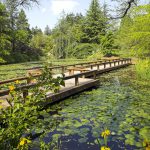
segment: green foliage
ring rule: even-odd
[[[77,14],[75,15],[71,13],[72,14],[66,14],[68,15],[63,14],[62,18],[59,20],[58,24],[54,29],[52,32],[52,37],[54,40],[54,47],[53,52],[55,57],[58,58],[65,58],[69,57],[73,55],[72,52],[75,46],[80,42],[82,34],[81,28],[81,24],[83,17],[81,14]]]
[[[45,29],[44,34],[47,35],[51,35],[51,30],[48,25],[45,27]]]
[[[108,34],[107,32],[105,36],[100,36],[101,41],[100,48],[104,55],[104,56],[109,57],[115,55],[116,55],[115,50],[116,48],[117,50],[117,46],[115,46],[115,41],[114,43],[115,39],[114,41],[115,37],[114,34],[112,32],[108,32]]]
[[[14,1],[6,0],[4,4],[0,3],[0,29],[1,27],[0,34],[0,63],[9,63],[26,61],[35,60],[39,59],[39,58],[42,54],[41,50],[40,49],[32,48],[29,45],[32,35],[31,36],[31,31],[29,27],[28,21],[26,17],[26,15],[23,9],[20,10],[18,7],[19,5],[17,0]]]
[[[58,24],[52,32],[52,36],[54,40],[54,45],[53,49],[54,55],[57,58],[64,58],[68,57],[85,58],[91,55],[95,52],[96,52],[95,48],[95,46],[97,50],[98,45],[96,44],[100,44],[103,37],[106,33],[107,23],[106,15],[101,9],[97,0],[93,0],[85,17],[80,14],[78,14],[74,15],[73,13],[69,14],[63,14],[62,18],[59,20]],[[109,42],[111,43],[109,46],[113,43]],[[108,45],[107,43],[107,47],[108,49]]]
[[[149,56],[150,52],[150,27],[149,29],[150,23],[150,5],[143,5],[145,6],[140,6],[136,8],[135,8],[130,12],[129,16],[125,17],[122,21],[120,29],[118,38],[118,42],[121,47],[125,52],[123,53],[128,53],[133,56],[138,57],[144,57]]]
[[[46,99],[46,93],[51,90],[58,90],[59,86],[64,84],[63,80],[60,78],[55,78],[57,79],[52,78],[51,72],[49,72],[47,66],[43,71],[41,76],[37,79],[37,84],[34,88],[30,88],[29,90],[30,96],[29,94],[26,98],[22,96],[22,91],[16,91],[16,88],[20,86],[20,83],[15,83],[8,88],[11,90],[9,96],[11,97],[7,99],[7,101],[10,106],[5,109],[0,109],[1,116],[0,117],[0,149],[5,149],[9,150],[14,149],[26,149],[31,148],[34,143],[30,141],[31,142],[24,142],[21,140],[27,140],[25,139],[32,140],[34,136],[39,135],[39,136],[43,134],[47,131],[51,130],[51,128],[56,126],[59,121],[54,119],[55,118],[48,118],[45,116],[49,116],[47,111],[43,110],[44,103]],[[43,142],[41,142],[42,146],[43,148]],[[24,89],[22,90],[26,90],[28,89]],[[26,139],[23,138],[25,137]]]
[[[90,60],[94,60],[92,61],[99,60],[104,56],[102,52],[100,52],[102,51],[98,49],[98,50],[91,55],[87,57],[89,58],[86,59]]]
[[[99,4],[98,0],[92,0],[91,4],[88,11],[87,12],[85,19],[82,26],[84,35],[83,34],[82,41],[85,43],[97,43],[97,44],[101,43],[99,38],[100,34],[101,36],[105,35],[106,31],[106,16],[104,16],[104,14],[101,9]]]
[[[8,35],[8,31],[9,31],[7,27],[8,25],[8,13],[7,13],[5,5],[0,2],[0,64],[3,63],[7,62],[6,61],[7,56],[10,54],[10,50],[9,52],[10,46],[10,40],[9,42],[10,36]]]
[[[97,51],[98,47],[98,45],[96,44],[84,43],[80,43],[82,44],[77,44],[79,45],[75,46],[72,52],[72,55],[76,57],[76,58],[83,59],[84,57],[84,59],[93,54]]]
[[[144,80],[150,80],[150,59],[148,58],[146,59],[142,59],[138,60],[138,61],[135,65],[136,70],[137,74],[138,77]]]

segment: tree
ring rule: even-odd
[[[109,57],[113,55],[117,55],[112,53],[114,53],[114,49],[115,49],[118,47],[116,46],[114,40],[115,42],[115,37],[113,32],[109,31],[108,31],[106,35],[102,37],[101,38],[100,50],[101,50],[104,55],[104,56]]]
[[[106,31],[106,17],[105,17],[103,12],[102,11],[98,2],[98,0],[92,0],[92,1],[86,15],[85,20],[83,23],[83,29],[84,37],[82,38],[82,42],[87,43],[95,43],[99,44],[100,43],[99,36],[101,36],[105,35]]]
[[[36,26],[35,28],[33,27],[32,26],[31,32],[33,36],[38,34],[42,34],[42,30]]]
[[[7,57],[10,53],[10,43],[9,38],[10,40],[8,25],[9,27],[8,12],[7,13],[6,9],[5,5],[0,2],[0,63],[4,63],[7,62]]]
[[[54,40],[54,55],[58,58],[64,58],[68,57],[72,50],[77,44],[80,40],[80,36],[79,38],[78,34],[82,33],[79,31],[80,29],[79,25],[80,26],[83,16],[80,14],[76,14],[70,13],[72,14],[64,14],[60,20],[59,19],[58,25],[54,28],[52,32],[52,36]]]
[[[29,39],[30,41],[31,35],[30,37],[31,32],[29,28],[28,19],[27,21],[26,15],[23,9],[22,8],[18,15],[16,23],[16,34],[17,42],[17,46],[19,46],[19,49],[22,44],[24,45],[28,45],[29,43]],[[18,50],[18,47],[17,48]]]
[[[6,0],[5,3],[6,7],[8,11],[10,23],[9,26],[11,38],[10,40],[11,44],[11,51],[14,52],[15,52],[16,46],[16,35],[15,37],[16,33],[16,22],[18,14],[18,8],[16,7],[17,3],[17,0],[12,1],[10,0]]]
[[[142,6],[139,6],[133,9],[128,16],[125,17],[122,21],[118,36],[118,42],[123,50],[125,50],[131,54],[138,57],[143,57],[150,56],[150,18],[150,5],[146,5]],[[127,51],[128,50],[130,51]]]
[[[29,7],[33,4],[31,3],[39,4],[39,0],[15,0],[15,4],[14,7],[17,8],[21,6],[25,7]],[[4,0],[4,2],[8,1],[8,5],[11,5],[12,1],[11,0],[7,1],[9,0]]]
[[[44,34],[47,35],[51,35],[51,30],[48,25],[45,27],[45,29]]]
[[[113,0],[117,2],[119,7],[116,9],[117,15],[115,16],[111,16],[110,19],[119,19],[123,18],[127,15],[129,11],[133,6],[137,6],[137,4],[138,0],[123,0],[125,1],[119,0]]]

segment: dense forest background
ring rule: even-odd
[[[8,0],[3,1],[5,2],[0,2],[0,64],[9,63],[14,63],[28,61],[38,60],[42,58],[50,59],[55,58],[59,59],[72,58],[78,58],[99,59],[104,56],[115,56],[128,57],[145,58],[150,56],[150,5],[137,6],[133,6],[130,10],[126,16],[121,19],[112,19],[109,15],[107,5],[101,6],[100,5],[98,0],[92,0],[90,6],[87,11],[85,17],[80,13],[76,14],[72,13],[68,14],[62,13],[62,17],[58,21],[57,25],[51,30],[47,25],[44,32],[38,27],[30,28],[25,12],[22,7],[18,6],[17,0],[12,1]]]

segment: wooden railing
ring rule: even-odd
[[[79,65],[83,66],[88,64],[92,64],[98,62],[102,62],[101,59],[100,61],[88,62],[84,63],[80,63],[76,64],[68,65],[59,66],[49,67],[49,70],[52,71],[54,69],[61,69],[62,70],[61,73],[64,73],[67,67],[74,66],[78,66]],[[18,78],[10,79],[2,81],[0,81],[0,85],[13,82],[17,80],[22,81],[23,80],[27,80],[27,84],[28,82],[29,77],[20,77]],[[35,68],[31,68],[26,70],[30,70],[33,69],[31,70],[36,69],[41,69],[44,67],[37,67]],[[32,77],[37,77],[41,75],[35,75]]]
[[[63,80],[67,80],[70,79],[75,78],[75,86],[78,86],[79,84],[79,78],[83,77],[84,76],[93,76],[94,80],[96,77],[97,71],[100,70],[100,66],[103,65],[104,67],[105,68],[101,70],[104,70],[109,63],[110,67],[112,67],[112,63],[115,67],[117,64],[117,66],[125,64],[129,64],[131,63],[131,59],[127,58],[129,59],[119,59],[110,61],[110,60],[104,62],[98,61],[92,62],[92,64],[85,63],[75,64],[76,65],[84,65],[84,67],[90,67],[92,70],[94,66],[97,66],[97,70],[93,70],[81,73],[74,74],[69,76],[63,77]],[[28,89],[36,86],[39,83],[30,83],[30,77],[19,77],[21,78],[9,79],[11,80],[0,81],[0,85],[6,84],[7,83],[11,83],[17,80],[21,81],[25,80],[27,81],[26,83],[28,84],[18,86],[15,90],[22,90],[23,94],[23,97],[26,97],[28,94]],[[0,90],[0,96],[8,95],[10,91],[9,89],[5,90]],[[75,65],[68,65],[64,66],[58,66],[62,69],[62,67],[63,67],[63,71],[64,70],[66,69],[64,67],[73,66]],[[50,70],[58,68],[58,67],[49,67]],[[41,76],[39,75],[34,75],[33,78],[36,77],[34,78]]]

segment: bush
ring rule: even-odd
[[[93,54],[86,59],[90,60],[99,60],[103,57],[103,53],[101,51],[97,51],[97,52]]]
[[[8,107],[4,109],[0,108],[0,149],[3,150],[12,150],[17,149],[24,150],[31,149],[36,142],[37,141],[31,141],[38,136],[39,138],[38,144],[39,146],[44,144],[44,148],[46,146],[42,138],[46,133],[52,129],[52,127],[56,127],[59,122],[59,121],[54,118],[50,117],[49,114],[48,110],[43,109],[43,105],[42,105],[44,102],[46,97],[46,93],[51,90],[55,91],[59,91],[60,85],[65,85],[61,77],[53,78],[52,77],[51,71],[50,73],[47,67],[43,70],[43,71],[41,76],[35,80],[37,83],[35,87],[30,89],[29,90],[30,96],[29,94],[26,98],[22,96],[22,91],[20,90],[16,90],[20,85],[19,81],[17,81],[9,87],[10,92],[9,95],[10,99],[6,99],[9,105]],[[33,78],[32,76],[31,79]]]
[[[81,44],[80,44],[74,47],[76,48],[73,49],[72,56],[73,56],[79,59],[83,59],[86,58],[91,55],[95,52],[97,51],[98,47],[98,45],[96,44],[87,43],[83,43]]]
[[[148,59],[142,59],[138,60],[135,66],[137,74],[138,77],[145,80],[150,80],[150,58],[146,58]]]

